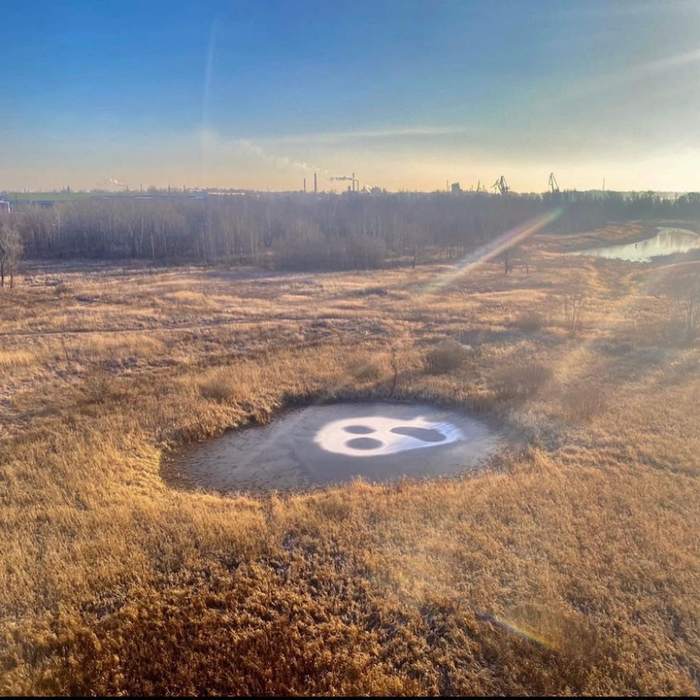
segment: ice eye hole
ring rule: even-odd
[[[435,443],[444,441],[446,438],[440,431],[433,429],[406,426],[393,428],[392,427],[391,432],[396,434],[409,436],[422,441]]]
[[[360,438],[355,438],[351,439],[346,442],[346,446],[354,449],[365,450],[369,450],[377,448],[382,446],[384,444],[382,442],[373,438],[362,437]]]
[[[357,434],[362,435],[369,434],[375,432],[375,429],[368,426],[360,425],[351,425],[343,428],[344,431],[353,434]]]

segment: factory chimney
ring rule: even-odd
[[[314,173],[314,194],[318,193],[317,192],[317,175],[318,174]]]

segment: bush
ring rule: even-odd
[[[222,403],[228,403],[236,396],[236,390],[235,385],[230,379],[219,375],[208,377],[201,381],[199,387],[200,393],[203,398]]]
[[[607,398],[601,387],[594,384],[587,383],[579,386],[567,389],[562,398],[562,403],[563,413],[567,420],[571,422],[584,422],[590,420],[604,411],[607,404]]]
[[[82,387],[83,397],[87,404],[102,404],[122,398],[124,394],[117,379],[103,370],[98,370],[87,377]]]
[[[425,364],[427,371],[433,374],[441,374],[457,370],[464,365],[469,356],[469,350],[453,338],[447,338],[442,341],[434,348],[427,353],[425,359]]]
[[[543,315],[535,311],[530,311],[519,314],[513,322],[513,325],[520,330],[528,332],[535,332],[541,330],[544,325],[545,325],[546,321]]]
[[[526,365],[514,365],[498,369],[494,379],[494,387],[496,395],[502,399],[528,399],[537,392],[541,386],[551,378],[552,374],[551,369],[542,365],[528,364]]]
[[[362,383],[369,382],[376,382],[383,374],[385,368],[380,358],[369,356],[359,356],[351,359],[348,364],[347,368],[349,373],[355,381]]]

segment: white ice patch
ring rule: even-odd
[[[439,446],[453,443],[464,438],[462,431],[451,423],[445,422],[433,422],[420,417],[412,419],[402,419],[379,416],[359,416],[330,422],[317,431],[313,441],[322,449],[332,453],[356,457],[373,457],[393,454],[405,451]]]

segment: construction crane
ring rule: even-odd
[[[498,191],[502,196],[508,193],[510,188],[506,181],[504,176],[502,174],[492,186],[493,191]]]
[[[352,183],[351,188],[353,192],[360,190],[359,184],[360,185],[359,181],[355,176],[354,171],[351,176],[332,176],[330,179],[333,181],[349,181]]]
[[[548,179],[548,183],[550,190],[552,194],[559,193],[560,191],[559,185],[553,172],[551,172]]]

